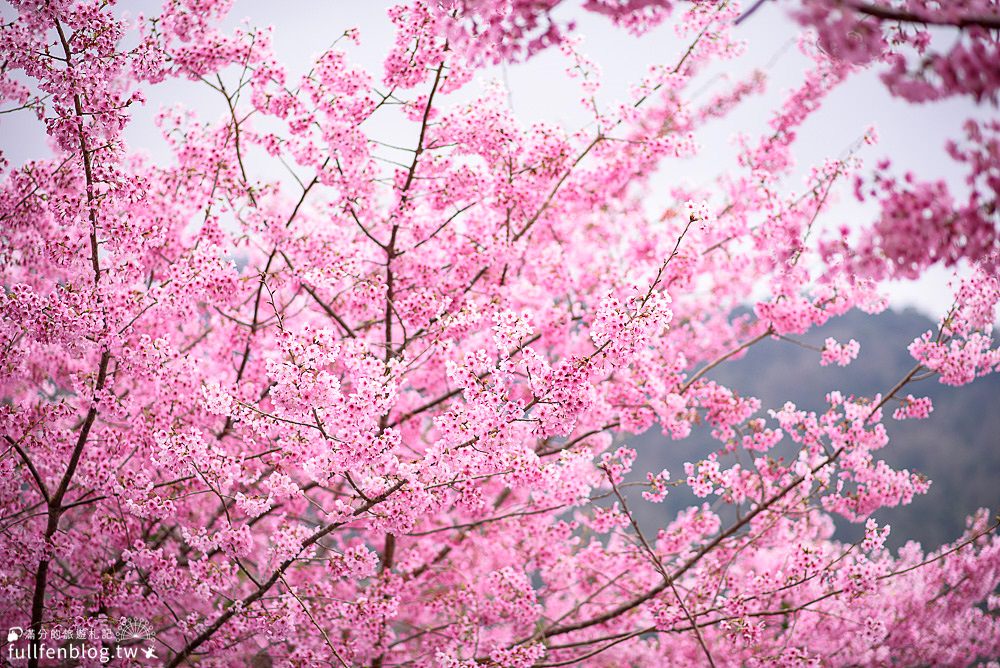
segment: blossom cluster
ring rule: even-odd
[[[0,622],[31,630],[31,644],[69,618],[112,631],[123,617],[149,619],[165,665],[414,666],[677,665],[956,665],[1000,654],[1000,543],[985,511],[973,516],[954,543],[929,551],[912,542],[892,554],[872,513],[909,502],[932,484],[922,472],[894,469],[878,453],[890,444],[883,418],[928,418],[931,402],[907,393],[915,378],[960,385],[997,370],[997,125],[968,123],[950,155],[969,169],[968,191],[961,200],[919,177],[870,176],[860,157],[830,158],[810,167],[805,185],[793,177],[795,139],[842,81],[886,62],[890,88],[911,101],[957,94],[996,99],[995,3],[894,2],[875,16],[866,4],[803,0],[799,17],[819,29],[799,42],[812,66],[759,133],[738,138],[736,166],[707,187],[673,184],[663,212],[645,206],[660,174],[682,171],[708,124],[766,89],[762,72],[705,102],[698,102],[699,73],[742,54],[733,26],[747,16],[730,1],[589,0],[583,5],[635,34],[674,21],[669,60],[643,73],[621,101],[599,104],[600,72],[581,52],[554,0],[406,0],[388,11],[396,36],[379,72],[355,64],[351,29],[301,73],[287,69],[273,51],[269,29],[223,29],[230,2],[168,0],[155,16],[133,19],[105,1],[13,2],[0,30],[2,111],[36,115],[52,147],[21,165],[0,159]],[[855,309],[871,314],[885,307],[882,282],[964,262],[975,268],[956,288],[955,308],[909,347],[917,367],[884,393],[866,398],[831,391],[821,412],[764,404],[719,382],[712,371],[766,340],[784,341]],[[591,124],[579,130],[518,120],[497,85],[474,83],[489,64],[527,59],[555,44],[581,83]],[[155,110],[170,157],[152,161],[125,140],[132,114],[166,80],[209,87],[218,106]],[[682,477],[642,470],[629,438],[654,428],[666,449],[704,426],[719,449],[685,465]],[[827,226],[828,194],[851,183],[880,205],[878,219],[858,236]],[[660,501],[683,484],[699,501],[644,534],[630,504]],[[384,142],[373,124],[392,108],[413,126],[410,144]],[[860,344],[830,339],[815,366],[848,365]],[[924,23],[962,31],[947,53],[930,49]],[[833,515],[866,525],[865,539],[850,545],[834,535]],[[914,73],[910,49],[926,54],[929,66]]]

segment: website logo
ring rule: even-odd
[[[113,659],[146,660],[159,659],[153,639],[154,631],[149,620],[139,617],[124,617],[115,627],[95,625],[70,628],[59,626],[38,629],[15,626],[9,628],[6,637],[8,659],[12,661],[29,659],[66,662],[97,661],[105,665]]]

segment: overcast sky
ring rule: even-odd
[[[874,124],[881,141],[861,154],[869,166],[884,156],[926,178],[943,178],[960,190],[962,175],[944,151],[945,139],[958,135],[963,120],[971,116],[986,117],[987,111],[964,99],[917,106],[891,98],[872,72],[854,77],[830,96],[819,111],[802,128],[794,152],[798,160],[796,179],[804,178],[810,166],[841,154]],[[793,45],[798,27],[786,17],[780,3],[768,3],[738,28],[738,35],[748,41],[748,53],[737,62],[705,72],[701,78],[705,97],[722,88],[725,76],[733,81],[757,68],[766,68],[769,78],[767,93],[742,105],[730,119],[713,123],[699,138],[703,154],[677,174],[666,171],[653,182],[664,189],[678,180],[700,185],[736,162],[731,138],[735,132],[763,133],[770,113],[800,81],[808,62]],[[274,50],[295,76],[307,70],[312,59],[348,27],[360,28],[362,45],[349,47],[350,57],[381,79],[381,59],[392,41],[392,26],[385,14],[390,2],[338,0],[238,0],[226,23],[235,25],[245,18],[254,26],[274,25]],[[686,47],[666,25],[638,39],[613,27],[605,18],[578,10],[577,3],[557,15],[575,19],[584,42],[582,50],[600,65],[604,83],[600,97],[605,101],[625,98],[629,86],[644,74],[649,64],[675,62]],[[544,119],[574,130],[587,123],[587,116],[577,104],[579,86],[564,76],[566,61],[554,48],[525,63],[482,72],[472,92],[492,78],[506,82],[515,114],[525,123]],[[224,113],[222,98],[201,83],[172,81],[152,89],[146,108],[138,110],[127,134],[130,145],[163,160],[166,149],[152,120],[156,110],[164,104],[182,103],[196,108],[204,118]],[[943,314],[952,299],[947,284],[952,272],[937,268],[917,282],[900,282],[890,287],[891,304],[896,307],[912,306],[935,318]],[[1,146],[8,159],[15,165],[46,152],[43,130],[27,113],[0,115]],[[872,209],[863,209],[845,195],[824,215],[827,225],[870,223]],[[388,113],[371,126],[376,137],[392,143],[412,144],[412,127]],[[121,3],[122,9],[131,12],[154,12],[158,4],[143,0]]]

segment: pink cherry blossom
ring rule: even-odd
[[[698,187],[679,179],[716,118],[740,116],[743,102],[768,90],[763,71],[700,99],[700,76],[740,58],[746,48],[733,29],[763,6],[722,1],[588,0],[581,7],[634,34],[672,26],[662,57],[614,102],[560,0],[406,0],[387,11],[394,37],[378,69],[359,65],[358,32],[348,27],[301,72],[280,62],[268,27],[226,28],[231,2],[169,0],[151,16],[126,18],[126,7],[96,0],[18,1],[6,9],[0,30],[2,111],[36,122],[49,141],[20,165],[0,155],[0,624],[25,630],[3,650],[11,666],[61,665],[39,651],[83,646],[96,631],[98,651],[130,646],[113,639],[123,620],[146,620],[154,636],[142,642],[167,665],[655,666],[964,665],[1000,655],[1000,545],[987,510],[972,516],[950,544],[928,550],[911,541],[893,552],[873,514],[928,492],[935,471],[896,470],[881,451],[893,447],[885,419],[928,418],[932,402],[908,393],[919,379],[959,386],[1000,369],[993,329],[998,306],[998,123],[956,120],[947,152],[967,176],[961,193],[921,174],[921,164],[890,172],[868,127],[851,153],[794,169],[796,138],[815,129],[824,102],[851,78],[874,70],[893,94],[910,103],[956,96],[995,105],[999,81],[996,2],[799,0],[787,6],[806,27],[797,45],[810,64],[795,88],[774,103],[762,130],[749,121],[736,140],[731,168]],[[873,397],[831,390],[821,411],[801,396],[774,407],[725,385],[714,372],[764,341],[786,345],[854,309],[870,314],[886,309],[886,281],[921,277],[932,267],[959,268],[953,308],[908,347],[914,369]],[[512,112],[498,83],[478,83],[495,64],[527,61],[549,48],[579,86],[586,127],[524,122]],[[674,448],[702,427],[717,449],[687,456],[682,477],[647,470],[633,435],[658,434],[658,447]],[[842,191],[872,203],[875,215],[850,230],[823,214]],[[124,129],[143,112],[155,120],[167,152],[154,160],[129,142]],[[662,502],[669,492],[699,499],[646,532],[631,504]],[[153,103],[165,83],[210,90],[217,107]],[[855,360],[860,344],[830,338],[816,368]],[[412,132],[401,146],[380,136],[382,118],[396,111]],[[865,525],[865,537],[852,545],[835,534],[834,516]]]

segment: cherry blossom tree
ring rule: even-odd
[[[352,64],[349,29],[303,73],[291,73],[274,55],[266,28],[221,29],[227,2],[168,0],[157,16],[130,20],[106,0],[17,0],[1,30],[3,113],[37,114],[52,146],[24,165],[4,164],[0,196],[0,439],[0,621],[26,634],[4,646],[4,660],[17,665],[50,665],[40,648],[82,642],[59,629],[115,630],[123,619],[149,621],[156,655],[167,665],[351,666],[964,665],[1000,656],[1000,546],[987,510],[971,517],[958,541],[928,552],[912,541],[892,554],[872,511],[907,503],[931,484],[922,474],[892,468],[879,458],[889,420],[925,418],[933,408],[913,383],[928,378],[959,386],[1000,368],[992,330],[1000,295],[996,192],[1000,191],[1000,123],[956,120],[949,152],[968,174],[964,193],[919,176],[864,166],[879,157],[871,131],[850,154],[812,165],[806,185],[791,177],[795,136],[832,90],[864,69],[878,70],[891,93],[916,103],[956,95],[995,107],[1000,83],[996,0],[803,0],[785,5],[804,26],[799,47],[813,65],[794,92],[776,101],[767,132],[739,139],[737,167],[702,188],[672,186],[670,208],[654,213],[645,205],[653,177],[697,154],[699,132],[766,88],[763,74],[736,83],[706,102],[691,95],[699,71],[743,53],[733,27],[761,8],[729,1],[587,0],[583,6],[638,34],[666,21],[675,25],[674,59],[640,73],[628,97],[608,106],[596,102],[601,79],[552,0],[412,0],[389,10],[396,37],[379,73]],[[856,308],[872,314],[886,307],[884,281],[917,277],[934,265],[969,267],[938,327],[912,342],[913,369],[875,397],[828,394],[823,412],[762,404],[712,380],[712,370],[764,340],[792,338]],[[563,50],[591,123],[581,129],[518,122],[499,87],[471,83],[478,72],[552,48]],[[157,111],[172,159],[155,162],[128,145],[122,133],[152,85],[183,78],[215,90],[217,108]],[[657,429],[665,449],[708,424],[718,451],[677,471],[636,471],[629,436]],[[645,504],[684,486],[703,501],[646,532],[633,515],[637,485]],[[879,215],[859,228],[841,229],[825,215],[835,191],[877,203]],[[413,127],[410,144],[390,146],[372,131],[370,118],[401,113]],[[828,339],[815,366],[851,364],[859,343]],[[865,524],[864,539],[851,545],[834,537],[833,516]],[[132,640],[99,635],[106,651]]]

